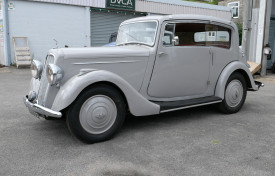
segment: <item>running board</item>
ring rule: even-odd
[[[163,113],[178,110],[190,108],[200,106],[212,104],[218,103],[222,102],[222,99],[218,97],[212,96],[209,97],[199,98],[188,100],[173,101],[165,102],[151,101],[154,103],[160,105],[160,113]]]

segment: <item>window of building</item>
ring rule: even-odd
[[[239,1],[235,1],[237,2],[232,2],[228,3],[228,8],[229,6],[232,10],[232,17],[235,18],[239,18]]]

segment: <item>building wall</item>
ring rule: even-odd
[[[271,15],[274,16],[275,16],[275,0],[272,0],[272,6]]]
[[[4,50],[4,28],[3,24],[4,26],[3,21],[3,12],[2,7],[3,9],[2,1],[0,0],[0,63],[1,65],[5,65]]]
[[[231,20],[231,13],[229,10],[229,8],[213,5],[201,3],[196,3],[187,1],[173,0],[136,0],[136,11],[139,12],[145,12],[159,14],[194,14],[207,15],[225,19],[227,20]],[[106,0],[30,0],[28,1],[33,1],[48,2],[53,3],[68,4],[82,6],[94,7],[101,8],[105,8],[106,4]]]
[[[8,1],[14,3],[15,9],[10,11],[9,10],[10,40],[13,37],[28,37],[31,53],[32,58],[40,60],[44,60],[48,50],[56,47],[56,43],[54,39],[58,41],[58,47],[63,47],[67,45],[71,47],[78,47],[89,46],[90,42],[90,15],[89,8],[78,6],[65,5],[48,3],[25,1]],[[12,40],[11,40],[11,59],[12,63],[15,63],[14,50]]]
[[[269,44],[272,50],[271,58],[272,59],[267,61],[267,67],[270,68],[271,68],[274,63],[275,65],[275,0],[272,0],[271,18],[270,24],[269,39]]]
[[[229,9],[230,8],[221,7],[214,5],[207,4],[201,3],[196,3],[187,1],[163,0],[147,0],[149,1],[143,0],[137,0],[136,3],[136,11],[152,13],[153,14],[189,14],[206,15],[224,19],[229,20],[231,20],[231,13]]]
[[[241,23],[242,25],[243,21],[243,12],[244,4],[244,0],[224,0],[220,2],[217,4],[223,6],[227,6],[227,4],[231,2],[235,2],[239,1],[239,18],[232,18],[232,21],[235,23]]]
[[[105,4],[106,4],[105,0],[31,0],[34,1],[43,2],[58,3],[71,5],[84,6],[97,7],[101,8],[105,8]]]

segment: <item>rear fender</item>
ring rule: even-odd
[[[73,102],[84,89],[89,86],[96,83],[101,82],[108,82],[113,84],[117,86],[123,93],[126,98],[130,111],[133,115],[138,116],[143,116],[148,115],[159,114],[160,110],[159,106],[147,100],[125,80],[119,76],[111,72],[103,70],[95,70],[87,72],[76,75],[70,79],[61,87],[56,96],[51,109],[55,111],[60,111],[66,108],[73,103]]]
[[[255,85],[255,82],[253,78],[251,73],[248,68],[244,63],[238,61],[234,61],[227,65],[222,72],[219,77],[219,79],[216,85],[215,94],[215,96],[219,97],[223,99],[224,99],[225,86],[226,86],[227,81],[232,73],[236,71],[237,71],[244,75],[244,77],[249,84],[248,87],[251,90],[258,90],[258,86]]]

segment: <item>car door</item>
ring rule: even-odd
[[[155,65],[148,88],[148,95],[152,97],[161,98],[170,98],[174,99],[177,98],[184,99],[207,96],[209,91],[208,90],[210,66],[211,55],[209,46],[205,46],[205,42],[202,42],[194,37],[206,37],[202,35],[200,36],[196,35],[205,31],[205,22],[188,22],[178,22],[174,23],[168,22],[163,25],[158,50],[156,56]]]
[[[231,62],[235,60],[238,60],[239,55],[239,51],[237,35],[232,35],[234,34],[234,30],[230,27],[222,24],[217,24],[214,23],[210,24],[206,24],[206,46],[212,47],[211,48],[211,61],[210,82],[209,86],[212,91],[214,92],[216,84],[223,69]]]

